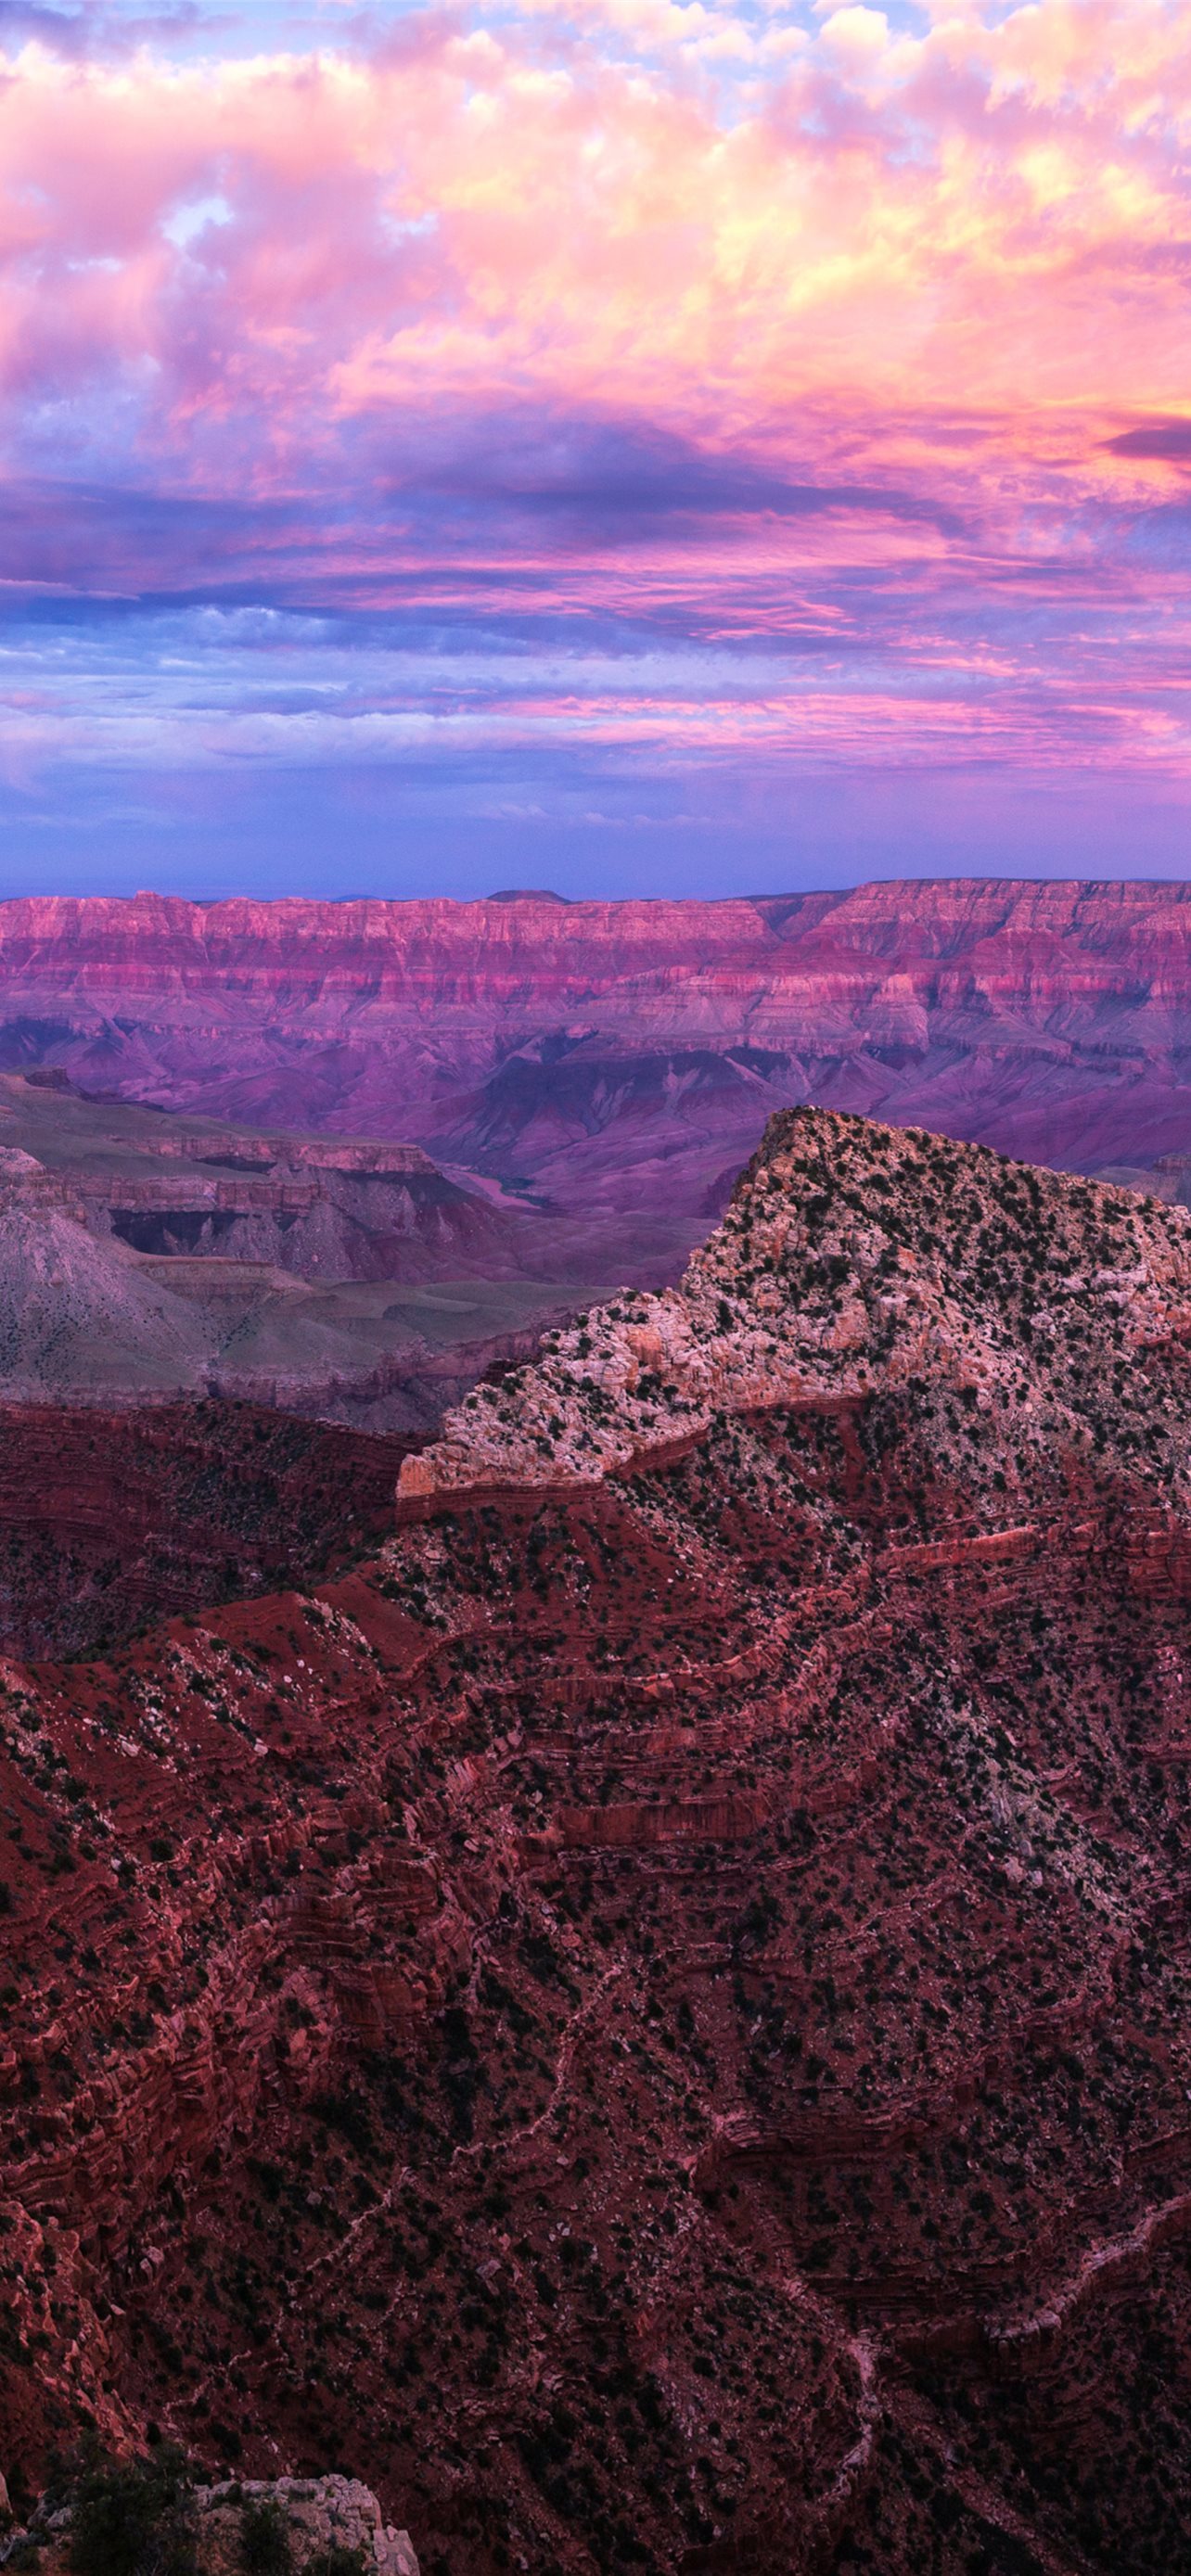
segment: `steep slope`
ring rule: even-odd
[[[35,1208],[12,1196],[0,1201],[0,1386],[13,1399],[76,1394],[103,1402],[131,1383],[150,1393],[201,1384],[211,1352],[211,1337],[197,1308],[176,1294],[171,1283],[139,1267],[120,1244],[98,1242],[63,1210]]]
[[[623,1297],[558,1335],[538,1366],[461,1406],[441,1443],[404,1463],[394,1538],[342,1579],[174,1623],[99,1664],[4,1668],[8,2114],[0,2178],[3,2450],[36,2483],[45,2449],[90,2416],[117,2439],[159,2424],[214,2464],[364,2476],[429,2570],[880,2571],[880,2576],[1125,2576],[1182,2565],[1191,2547],[1191,2042],[1186,1865],[1191,1698],[1186,1662],[1191,1216],[1126,1193],[1032,1173],[980,1150],[811,1111],[779,1119],[680,1292]]]
[[[364,1435],[261,1408],[229,1402],[135,1408],[111,1414],[60,1406],[0,1407],[0,1652],[45,1656],[93,1651],[155,1618],[260,1590],[351,1558],[390,1527],[392,1482],[410,1443],[400,1438]]]
[[[979,1140],[1061,1167],[1149,1172],[1161,1156],[1191,1149],[1191,886],[943,880],[869,885],[844,892],[717,902],[572,903],[533,893],[480,903],[191,903],[145,894],[129,901],[30,899],[0,905],[0,1064],[65,1064],[86,1087],[252,1123],[415,1138],[437,1156],[533,1186],[622,1257],[588,1274],[656,1279],[659,1259],[678,1267],[774,1108],[808,1100]]]

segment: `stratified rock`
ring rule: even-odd
[[[336,1576],[169,1622],[87,1664],[0,1665],[0,1792],[7,1827],[0,1997],[0,2454],[29,2481],[89,2423],[122,2452],[160,2430],[222,2480],[342,2470],[363,2479],[434,2576],[657,2569],[661,2576],[1159,2576],[1191,2555],[1191,1912],[1191,1511],[1188,1506],[1191,1219],[1183,1210],[829,1112],[779,1118],[680,1290],[615,1298],[557,1336],[539,1364],[462,1408],[404,1479],[394,1536]]]
[[[409,1441],[359,1433],[252,1405],[209,1402],[101,1411],[92,1407],[0,1406],[0,1651],[42,1658],[81,1653],[114,1642],[148,1621],[310,1577],[379,1542],[392,1526],[392,1485]]]
[[[589,1277],[655,1281],[663,1257],[676,1267],[775,1108],[810,1100],[981,1140],[1041,1162],[1138,1172],[1191,1147],[1182,1067],[1191,1038],[1191,888],[1184,884],[941,879],[752,900],[565,902],[531,892],[483,902],[188,902],[172,897],[17,899],[0,912],[0,1053],[9,1063],[68,1068],[84,1088],[256,1124],[414,1138],[439,1157],[535,1183],[602,1252]]]
[[[190,1396],[261,1403],[382,1431],[419,1432],[488,1367],[535,1347],[538,1331],[574,1306],[574,1264],[551,1219],[530,1215],[491,1182],[462,1187],[414,1145],[363,1138],[301,1136],[171,1116],[79,1093],[45,1075],[0,1074],[0,1403],[121,1406]],[[602,1277],[579,1261],[583,1279]]]

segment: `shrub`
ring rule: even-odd
[[[294,2564],[288,2524],[277,2503],[269,2498],[249,2499],[244,2508],[241,2530],[241,2553],[244,2566],[256,2576],[288,2576]]]
[[[146,2459],[117,2463],[99,2457],[84,2473],[75,2492],[69,2562],[75,2576],[190,2576],[197,2567],[196,2545],[188,2494],[191,2474],[180,2452],[164,2445]]]
[[[358,2547],[350,2549],[334,2542],[325,2550],[308,2559],[305,2565],[304,2576],[366,2576],[366,2564],[362,2549]]]

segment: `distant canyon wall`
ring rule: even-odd
[[[605,1025],[722,1040],[730,1032],[781,1046],[832,1048],[856,1026],[879,1043],[918,1043],[935,1013],[1020,1014],[1025,1026],[1040,1029],[1057,1010],[1074,1041],[1111,1008],[1123,1043],[1144,1028],[1176,1042],[1191,1029],[1191,885],[945,880],[872,884],[844,892],[718,901],[565,902],[540,896],[479,901],[231,901],[201,905],[172,897],[16,899],[0,907],[0,988],[6,1016],[59,1011],[80,1035],[108,1029],[113,1014],[157,1030],[216,1035],[284,1022],[311,1035],[412,1033],[431,1011],[442,1049],[444,1015],[462,1062],[474,1037],[597,1003]]]
[[[256,1120],[414,1137],[485,1163],[539,1169],[563,1153],[585,1157],[599,1135],[698,1131],[706,1187],[712,1138],[759,1130],[772,1106],[805,1097],[982,1139],[1038,1160],[1146,1165],[1191,1143],[1191,885],[955,880],[871,884],[843,892],[709,902],[565,902],[540,895],[482,901],[198,903],[144,893],[130,899],[24,898],[0,906],[0,1057],[10,1063],[61,1062],[82,1082],[141,1098]]]

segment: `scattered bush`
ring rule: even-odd
[[[84,2472],[75,2491],[69,2562],[75,2576],[192,2576],[198,2565],[192,2510],[189,2497],[190,2471],[179,2451],[164,2445],[144,2459],[117,2463],[99,2457]]]
[[[294,2564],[287,2521],[276,2502],[270,2499],[256,2498],[248,2501],[244,2507],[241,2530],[241,2551],[244,2567],[255,2576],[289,2576]]]

